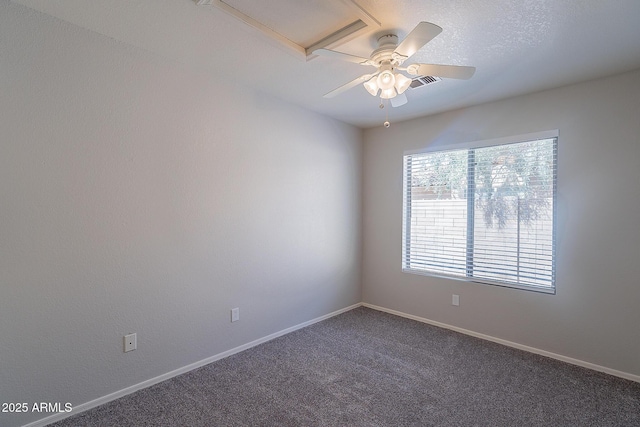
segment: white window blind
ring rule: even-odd
[[[463,149],[408,154],[404,155],[404,177],[402,269],[407,272],[445,276],[493,284],[551,292],[555,292],[555,228],[557,157],[557,137],[486,145],[481,144]]]

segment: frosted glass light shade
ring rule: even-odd
[[[381,91],[380,98],[384,99],[388,99],[392,98],[396,96],[396,91],[394,87],[393,86],[387,89],[384,89]]]
[[[365,88],[372,96],[376,96],[378,92],[379,88],[376,79],[378,78],[374,77],[368,81],[363,84]]]
[[[377,80],[377,84],[383,91],[387,89],[393,88],[395,84],[395,78],[392,72],[388,70],[385,70],[378,75]]]
[[[411,79],[403,75],[404,74],[397,73],[395,76],[395,90],[396,88],[398,94],[402,94],[410,85],[412,81]]]

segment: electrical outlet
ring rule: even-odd
[[[459,295],[453,294],[452,297],[452,305],[455,306],[459,306],[460,300],[460,299]]]
[[[137,338],[136,333],[132,333],[124,336],[124,352],[127,352],[131,351],[136,350],[137,346]]]
[[[231,310],[231,322],[235,322],[239,320],[240,317],[239,308],[234,308],[232,309]]]

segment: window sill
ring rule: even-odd
[[[474,283],[496,286],[542,293],[555,295],[556,291],[555,287],[550,287],[527,285],[521,285],[513,283],[500,282],[470,277],[463,277],[436,273],[423,270],[404,268],[401,270],[405,273],[431,277]]]

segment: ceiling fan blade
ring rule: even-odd
[[[339,87],[328,93],[323,96],[325,98],[332,98],[362,83],[379,73],[375,73],[373,74],[369,74],[363,75],[353,80],[346,84]]]
[[[312,52],[313,54],[325,57],[333,58],[350,62],[357,63],[363,65],[374,65],[370,60],[370,59],[348,54],[330,50],[326,49],[317,49]]]
[[[434,24],[427,22],[420,22],[406,37],[397,47],[394,52],[405,57],[410,57],[417,51],[441,32],[442,28]]]
[[[462,80],[470,79],[475,73],[475,67],[465,66],[444,65],[428,64],[411,64],[406,69],[409,74],[413,75],[430,76],[457,79],[464,79]]]
[[[392,107],[398,107],[403,105],[407,103],[407,99],[406,94],[402,93],[403,94],[399,94],[389,100]]]

